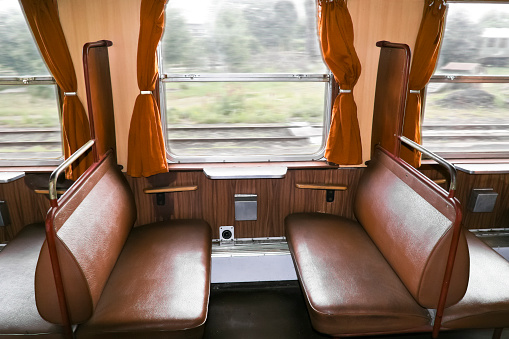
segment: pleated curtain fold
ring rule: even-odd
[[[429,81],[435,69],[443,36],[446,10],[446,4],[445,0],[425,0],[423,15],[413,54],[413,58],[409,76],[409,92],[407,96],[407,100],[404,123],[403,135],[412,140],[420,144],[422,143],[421,129],[422,119],[421,109],[422,103],[422,91]],[[421,156],[420,152],[411,150],[402,146],[400,157],[415,167],[419,167],[421,163]]]
[[[357,108],[353,94],[353,89],[361,73],[361,65],[354,47],[354,39],[353,24],[345,0],[324,0],[318,2],[318,28],[323,58],[334,76],[341,90],[334,103],[332,111],[330,130],[325,153],[325,158],[330,162],[342,165],[353,165],[362,163],[362,150],[360,132],[357,114]]]
[[[57,4],[52,0],[21,0],[22,7],[42,56],[59,87],[64,93],[62,112],[63,150],[66,159],[90,139],[90,131],[89,124],[85,109],[76,93],[78,88],[75,70],[59,18]],[[67,169],[65,177],[76,180],[93,162],[92,154],[89,154]]]
[[[167,161],[159,109],[154,94],[158,77],[158,67],[156,55],[156,49],[162,35],[164,27],[164,9],[166,0],[142,0],[141,4],[140,25],[137,59],[137,77],[140,93],[136,99],[130,125],[128,144],[128,156],[127,173],[134,177],[145,177],[169,171]]]

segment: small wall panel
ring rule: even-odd
[[[505,228],[509,228],[509,174],[478,174],[470,175],[459,171],[458,175],[459,187],[458,185],[457,197],[463,205],[463,222],[464,226],[470,229]],[[498,195],[494,210],[493,212],[485,213],[475,213],[468,210],[468,205],[471,193],[474,188],[492,188]]]

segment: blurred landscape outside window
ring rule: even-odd
[[[56,160],[62,156],[60,124],[56,85],[45,65],[34,41],[17,0],[1,0],[0,13],[0,165],[17,165],[41,163],[48,160]]]
[[[509,149],[509,4],[482,3],[449,3],[446,22],[444,37],[436,69],[430,83],[427,85],[423,129],[423,145],[431,150],[449,158],[489,157],[506,157]]]

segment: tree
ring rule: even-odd
[[[7,11],[0,11],[0,75],[15,75],[19,76],[26,75],[48,75],[49,73],[36,47],[35,43],[26,23],[20,11],[12,10]]]
[[[250,37],[246,22],[240,9],[230,6],[227,8],[223,8],[218,11],[215,24],[215,44],[222,57],[223,61],[228,67],[230,72],[244,72],[250,69],[249,61],[250,57]]]
[[[298,26],[298,16],[293,2],[287,0],[283,0],[277,2],[274,6],[273,23],[274,21],[274,30],[273,34],[275,35],[279,48],[283,50],[290,50],[292,45],[292,41],[295,39]]]
[[[195,67],[199,65],[203,62],[202,57],[205,53],[202,53],[203,47],[196,37],[194,37],[189,30],[189,25],[181,14],[174,9],[166,10],[165,30],[162,41],[162,46],[165,65],[191,67]]]
[[[445,32],[440,54],[439,65],[438,67],[442,67],[446,65],[450,62],[477,62],[479,55],[482,29],[475,23],[469,20],[467,14],[461,11],[455,12],[451,11],[447,19]]]
[[[509,28],[509,14],[508,12],[496,11],[490,11],[484,15],[480,21],[480,26],[484,28]]]

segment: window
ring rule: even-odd
[[[479,3],[451,1],[449,5],[443,42],[435,72],[427,88],[423,128],[423,144],[431,150],[450,158],[459,157],[506,157],[509,150],[509,52],[506,48],[509,37],[509,3]]]
[[[0,9],[0,61],[0,165],[30,165],[54,162],[62,156],[61,137],[56,85],[45,65],[37,49],[17,0],[3,0]]]
[[[329,123],[331,78],[322,59],[316,29],[316,12],[314,0],[201,0],[195,1],[173,0],[167,3],[165,32],[161,44],[162,53],[161,104],[169,156],[173,161],[242,161],[305,160],[318,159],[323,156],[325,137]]]

